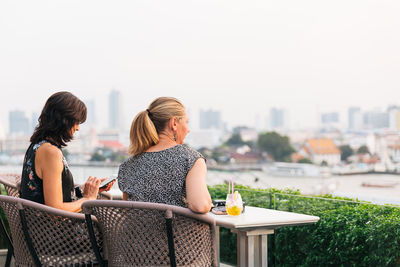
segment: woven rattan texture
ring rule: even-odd
[[[7,195],[17,197],[19,197],[19,190],[17,186],[18,183],[19,185],[21,178],[21,176],[17,174],[1,174],[1,178],[2,178],[8,181],[11,185],[9,185],[3,184],[7,193]]]
[[[77,264],[86,264],[95,262],[96,258],[92,250],[86,224],[84,220],[73,219],[54,215],[35,209],[28,207],[24,208],[26,214],[27,226],[33,245],[43,266],[55,266]],[[102,247],[102,239],[98,228],[95,226],[96,239],[100,247]]]
[[[109,266],[170,266],[167,234],[165,220],[165,211],[150,210],[142,209],[131,209],[112,207],[91,207],[90,212],[99,220],[99,224],[103,231],[105,242],[108,248],[109,256]],[[181,216],[176,216],[173,221],[173,225],[176,256],[176,261],[178,266],[211,266],[213,257],[212,235],[211,230],[209,225],[192,219]]]
[[[1,207],[5,213],[10,227],[13,246],[14,247],[15,265],[18,266],[34,266],[33,262],[30,255],[29,250],[26,244],[25,239],[22,228],[18,209],[16,203],[0,202]]]
[[[174,219],[173,226],[174,239],[176,255],[176,262],[178,266],[212,266],[213,254],[213,234],[211,231],[210,225],[188,217],[176,215]]]
[[[93,213],[99,221],[99,224],[102,230],[109,255],[109,266],[169,266],[168,249],[168,243],[166,233],[165,219],[162,212],[155,212],[137,209],[128,209],[109,207],[95,207]]]

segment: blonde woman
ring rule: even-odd
[[[160,203],[186,207],[197,213],[207,213],[211,207],[211,198],[206,185],[206,174],[207,170],[204,157],[198,152],[182,143],[189,132],[188,117],[185,108],[179,100],[171,97],[161,97],[154,100],[147,109],[137,114],[132,123],[130,131],[130,143],[129,152],[131,157],[120,166],[118,178],[119,187],[123,193],[123,199],[127,200]]]

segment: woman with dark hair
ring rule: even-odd
[[[102,179],[90,176],[83,187],[83,193],[79,189],[75,190],[73,178],[62,152],[61,148],[66,146],[66,143],[72,140],[75,131],[79,131],[79,125],[86,121],[86,106],[81,100],[69,92],[57,92],[48,99],[43,109],[39,118],[39,123],[35,129],[30,141],[31,143],[25,155],[21,179],[20,197],[56,208],[64,210],[77,212],[81,210],[81,204],[85,201],[91,199],[96,199]],[[110,189],[112,185],[111,183],[107,188],[99,191],[106,191]]]

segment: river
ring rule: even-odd
[[[400,205],[400,175],[378,174],[352,175],[321,177],[291,177],[273,176],[261,171],[244,171],[230,172],[209,170],[207,176],[207,185],[214,185],[226,183],[234,177],[235,183],[241,184],[250,186],[254,188],[271,188],[285,189],[283,188],[297,189],[304,194],[324,194],[329,193],[338,196],[356,198],[380,204],[396,204]],[[118,172],[118,167],[114,167],[70,166],[76,183],[83,183],[89,175],[101,177],[107,177]],[[13,165],[2,165],[0,168],[0,173],[21,173],[21,167]],[[122,195],[116,183],[110,192],[114,195]],[[376,185],[390,185],[390,187],[365,187],[362,183]]]

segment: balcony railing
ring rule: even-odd
[[[244,187],[238,188],[244,201],[248,205],[319,216],[319,222],[313,225],[290,227],[283,227],[275,231],[275,234],[269,237],[268,256],[269,266],[400,266],[400,207],[392,205],[380,205],[329,196],[319,197],[301,195],[297,192],[288,190],[283,192],[275,189],[260,190]],[[221,241],[221,261],[236,265],[236,236],[227,230],[221,229],[220,235]],[[228,190],[227,186],[209,187],[213,198],[223,199]]]

